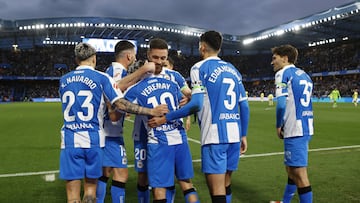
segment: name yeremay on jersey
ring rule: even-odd
[[[148,108],[153,108],[161,104],[167,104],[169,111],[173,111],[179,108],[179,102],[182,97],[182,95],[178,84],[161,75],[156,76],[154,75],[144,79],[132,86],[128,88],[124,94],[126,99],[132,102]],[[181,119],[177,119],[166,123],[158,127],[149,129],[147,126],[147,121],[142,119],[143,125],[146,125],[147,129],[147,139],[148,143],[156,143],[169,145],[173,145],[180,144],[186,142],[186,134],[184,129],[182,125],[183,124]]]

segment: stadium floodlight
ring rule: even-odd
[[[278,36],[282,35],[286,32],[283,30],[279,30],[275,32],[275,35]]]
[[[243,45],[247,45],[253,43],[255,40],[252,38],[247,39],[243,40]]]

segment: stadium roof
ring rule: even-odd
[[[168,41],[172,49],[180,50],[185,53],[197,54],[198,38],[206,30],[189,26],[162,22],[144,20],[117,18],[87,17],[51,18],[18,20],[4,20],[0,19],[0,48],[10,48],[14,45],[18,45],[19,48],[30,48],[34,46],[42,46],[47,41],[57,44],[69,44],[79,42],[84,38],[125,39],[137,40],[139,44],[146,44],[148,40],[154,37],[161,37]],[[252,54],[262,52],[269,52],[271,47],[282,44],[290,43],[300,48],[347,40],[360,40],[360,0],[358,0],[353,3],[344,5],[300,19],[244,36],[228,35],[224,33],[224,43],[223,48],[224,54]]]

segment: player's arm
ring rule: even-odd
[[[283,118],[285,113],[286,103],[286,96],[281,96],[277,97],[276,115],[276,124],[277,134],[280,139],[283,139],[282,128],[282,127],[284,123]]]
[[[108,111],[109,117],[112,122],[114,122],[118,121],[121,117],[123,113],[122,113],[118,111],[117,110],[116,108],[112,106],[110,102],[107,101],[106,103]]]
[[[113,104],[114,105],[119,109],[125,111],[129,113],[146,115],[155,116],[162,116],[168,112],[168,108],[166,104],[164,104],[157,106],[154,108],[153,109],[140,106],[129,101],[123,98],[119,98],[121,99],[117,99]]]
[[[166,116],[159,117],[155,117],[149,120],[148,123],[151,128],[156,127],[165,123],[168,121],[169,121],[185,117],[192,114],[197,112],[200,111],[203,105],[203,97],[204,97],[202,93],[195,93],[197,94],[193,94],[191,99],[190,102],[181,108],[175,111],[169,112],[171,113],[166,114]]]
[[[184,85],[181,89],[182,94],[187,98],[187,99],[186,103],[183,98],[180,102],[180,106],[183,106],[191,100],[191,89],[187,86],[189,85]],[[191,117],[189,114],[186,118],[185,125],[185,130],[188,131],[190,129],[191,125]]]
[[[152,62],[146,62],[144,65],[134,72],[126,76],[117,82],[117,85],[122,92],[124,92],[127,88],[136,83],[145,75],[150,73],[154,73],[155,69],[155,64]]]

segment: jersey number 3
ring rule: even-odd
[[[302,106],[307,107],[308,107],[310,102],[313,86],[313,84],[312,83],[305,80],[301,80],[300,79],[299,84],[304,86],[303,93],[303,94],[305,97],[306,98],[301,98],[300,101],[302,105]]]

